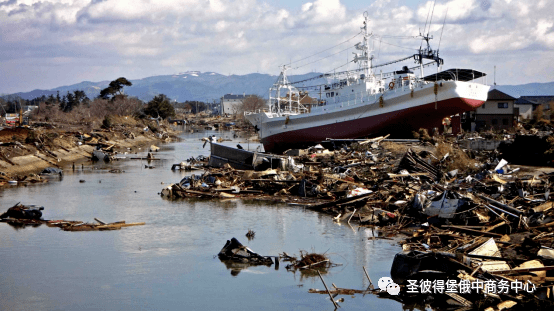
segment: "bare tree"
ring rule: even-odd
[[[250,95],[243,99],[241,105],[239,106],[239,110],[240,112],[251,111],[256,111],[265,108],[267,105],[266,101],[261,97],[257,95]]]
[[[544,109],[542,104],[540,106],[539,104],[533,112],[532,115],[534,121],[537,122],[544,118]]]
[[[6,102],[1,96],[0,99],[0,106],[1,108],[0,113],[0,117],[5,115],[6,113]]]

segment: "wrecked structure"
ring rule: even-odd
[[[431,143],[424,140],[402,144],[386,141],[385,136],[344,146],[332,151],[318,149],[293,151],[297,156],[274,156],[284,160],[281,165],[259,171],[234,169],[229,162],[221,168],[207,168],[203,174],[192,175],[163,189],[161,193],[163,197],[250,198],[285,202],[330,214],[335,221],[367,227],[377,226],[384,236],[399,236],[403,252],[397,255],[391,267],[391,277],[401,286],[400,296],[388,296],[402,301],[419,300],[423,297],[437,307],[464,306],[474,309],[511,307],[528,308],[552,306],[554,278],[550,273],[554,259],[554,238],[551,234],[554,223],[554,201],[549,197],[554,179],[554,173],[537,172],[511,165],[496,151],[474,151],[462,149],[454,140],[442,140]],[[483,286],[470,293],[439,293],[429,297],[427,284],[421,285],[422,280],[450,282],[457,285],[476,282],[480,285],[494,282],[496,287],[513,284],[516,288],[494,295]]]

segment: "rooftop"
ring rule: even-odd
[[[517,99],[503,92],[496,89],[492,89],[492,90],[488,92],[488,100],[515,100]]]
[[[225,94],[223,97],[223,99],[229,100],[234,99],[244,99],[244,98],[252,96],[253,95],[237,94],[239,95],[229,94]]]
[[[544,95],[540,95],[542,96],[522,96],[517,100],[525,100],[532,103],[527,103],[528,104],[548,104],[554,102],[554,96],[550,95],[551,96]],[[521,104],[517,102],[515,102],[518,104]],[[526,103],[522,103],[525,104],[527,104]]]
[[[515,104],[522,105],[538,105],[540,104],[534,101],[529,100],[522,97],[519,97],[515,102]]]

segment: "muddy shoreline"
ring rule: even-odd
[[[166,142],[178,141],[180,133],[198,132],[210,129],[232,130],[234,135],[249,138],[255,135],[251,126],[247,125],[245,121],[228,118],[217,118],[201,115],[177,118],[178,121],[186,120],[188,125],[180,129],[177,123],[171,123],[166,120],[159,121],[138,119],[128,116],[112,116],[111,121],[113,125],[109,127],[100,126],[98,122],[89,123],[85,122],[81,123],[59,121],[53,122],[37,121],[28,126],[0,128],[0,186],[8,184],[8,181],[24,181],[27,175],[36,175],[46,168],[51,167],[61,168],[90,159],[94,150],[98,147],[110,147],[115,155],[128,153],[128,154],[147,151],[143,148]]]
[[[44,126],[33,127],[5,128],[0,131],[0,154],[0,186],[6,185],[8,181],[18,181],[22,182],[29,176],[34,176],[48,167],[62,168],[91,159],[92,153],[98,146],[106,145],[113,145],[114,153],[120,154],[127,153],[134,153],[140,151],[145,147],[171,141],[178,140],[177,136],[180,132],[173,129],[167,125],[161,125],[157,132],[145,130],[141,127],[139,131],[130,127],[120,127],[116,129],[96,129],[87,133],[84,129],[72,127],[70,131],[62,128],[44,130]]]
[[[68,150],[64,149],[60,149],[52,151],[59,157],[57,158],[46,153],[36,152],[33,154],[15,157],[9,160],[16,165],[11,164],[4,160],[0,160],[0,170],[8,175],[23,175],[37,173],[48,167],[57,167],[62,168],[72,163],[81,162],[91,157],[94,146],[88,145],[81,145]],[[161,142],[160,140],[141,136],[133,140],[128,139],[112,141],[120,148],[141,148],[153,144],[157,144]]]

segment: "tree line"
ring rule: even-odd
[[[175,109],[181,109],[186,113],[195,114],[207,110],[211,107],[210,103],[189,100],[178,103],[173,101],[163,94],[158,95],[148,102],[144,102],[135,97],[128,97],[124,91],[125,87],[132,86],[131,82],[124,77],[120,77],[110,82],[106,88],[102,89],[96,98],[90,99],[83,90],[76,90],[62,95],[58,90],[56,94],[44,95],[28,100],[15,95],[0,96],[0,116],[10,113],[17,113],[25,106],[39,106],[39,114],[45,114],[55,118],[63,118],[63,114],[75,114],[86,115],[90,117],[96,116],[102,118],[107,114],[132,115],[140,118],[149,117],[166,119],[176,115]],[[256,96],[247,98],[241,106],[243,110],[259,109],[265,101]]]
[[[37,106],[41,109],[53,112],[70,113],[79,108],[88,108],[90,112],[99,111],[93,106],[107,106],[108,110],[113,109],[113,113],[130,114],[139,117],[151,117],[164,119],[175,116],[175,108],[170,99],[165,94],[159,94],[146,103],[136,98],[129,98],[124,92],[123,88],[133,84],[125,78],[122,77],[110,82],[109,86],[101,90],[99,95],[94,100],[89,99],[83,90],[68,91],[66,95],[61,95],[58,90],[56,94],[44,95],[28,100],[18,96],[10,95],[0,97],[0,115],[4,115],[7,113],[17,113],[25,106]],[[201,111],[207,108],[206,103],[200,103],[190,111],[196,112],[196,107]],[[180,104],[185,106],[193,102],[188,101]]]
[[[17,113],[25,106],[39,106],[39,104],[44,103],[48,105],[58,105],[60,110],[64,112],[69,112],[75,108],[82,104],[89,104],[90,100],[82,90],[77,90],[73,92],[68,91],[66,95],[61,96],[58,90],[56,96],[52,94],[48,96],[44,95],[29,100],[23,99],[18,96],[8,96],[0,97],[0,105],[3,109],[2,113]]]

